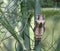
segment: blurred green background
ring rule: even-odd
[[[45,32],[42,39],[42,43],[41,47],[42,51],[60,51],[60,44],[59,46],[60,42],[60,10],[59,9],[47,8],[43,8],[42,11],[42,13],[45,17],[46,22],[45,25]],[[30,32],[30,34],[32,39],[35,39],[33,38],[34,36],[32,30],[30,29],[31,34]],[[31,25],[34,26],[34,24],[33,23],[35,22],[33,22],[34,21],[33,18],[32,19],[33,21],[32,21],[31,20]],[[31,45],[34,45],[33,41],[31,41]]]

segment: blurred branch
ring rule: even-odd
[[[11,34],[20,44],[21,42],[21,44],[23,48],[23,50],[27,50],[26,49],[24,45],[24,42],[21,36],[18,36],[17,32],[16,31],[15,32],[13,28],[5,17],[4,16],[5,20],[2,19],[2,17],[0,17],[0,22]]]
[[[15,50],[17,51],[16,44],[17,46],[17,40],[15,43]]]

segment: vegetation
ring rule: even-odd
[[[0,51],[30,51],[34,50],[35,41],[34,38],[34,34],[33,30],[34,26],[34,13],[35,9],[34,11],[35,3],[35,1],[33,0],[7,0],[3,1],[1,0],[0,3]],[[47,0],[47,3],[46,0],[41,0],[41,7],[48,7],[46,8],[40,8],[41,12],[45,17],[46,22],[45,25],[45,32],[42,39],[41,44],[41,46],[40,47],[38,46],[40,49],[41,47],[41,51],[60,51],[60,44],[59,46],[60,42],[60,8],[47,8],[50,7],[54,7],[55,1],[54,4],[52,0]],[[60,7],[59,3],[58,2],[57,7]]]

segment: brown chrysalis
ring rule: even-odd
[[[42,37],[42,35],[43,35],[45,30],[45,26],[43,25],[45,25],[45,21],[43,16],[42,15],[38,15],[36,18],[34,30],[34,34],[35,40],[40,41]]]

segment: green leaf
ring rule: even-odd
[[[15,32],[13,28],[5,17],[4,16],[4,20],[3,21],[2,17],[0,17],[0,22],[11,34],[22,46],[24,51],[25,50],[26,50],[25,46],[24,45],[24,41],[21,36],[18,36],[18,35],[16,31]]]

